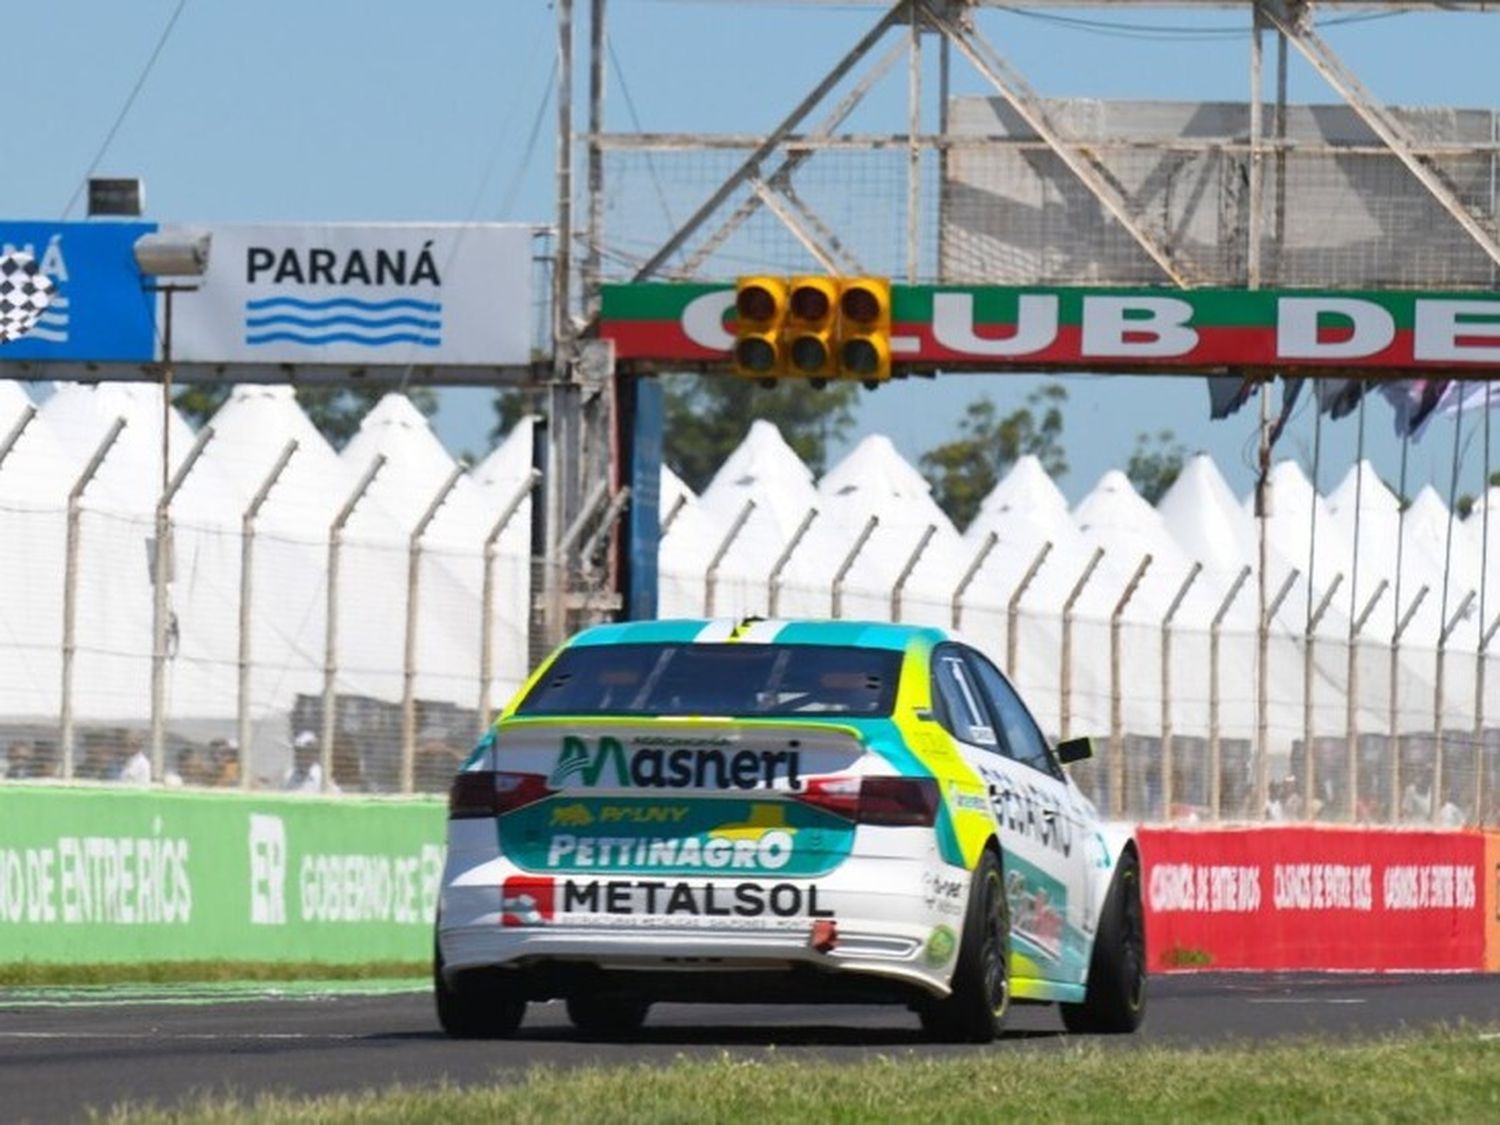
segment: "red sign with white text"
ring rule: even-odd
[[[1153,971],[1204,969],[1302,970],[1482,970],[1485,962],[1485,839],[1477,832],[1270,827],[1235,829],[1140,829],[1138,836],[1142,853],[1149,964]]]

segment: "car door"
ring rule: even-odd
[[[1085,846],[1088,818],[1075,788],[1071,785],[1026,706],[1009,682],[981,652],[957,645],[994,738],[995,752],[976,765],[987,768],[991,799],[1005,834],[1006,848],[1015,856],[1006,869],[1013,931],[1043,977],[1071,984],[1085,981],[1092,929],[1089,849]]]

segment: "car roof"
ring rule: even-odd
[[[632,644],[716,644],[729,643],[845,646],[905,651],[916,641],[933,645],[948,639],[948,633],[933,627],[861,621],[760,619],[754,618],[676,619],[616,623],[593,626],[568,641],[568,647]]]

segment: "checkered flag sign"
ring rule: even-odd
[[[34,327],[52,300],[56,286],[47,276],[39,272],[36,262],[30,255],[18,251],[0,255],[0,345],[22,337]]]

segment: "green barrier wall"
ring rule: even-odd
[[[434,798],[392,801],[109,789],[0,787],[0,963],[23,961],[82,963],[181,960],[372,962],[424,960],[431,955],[433,919],[444,854],[445,809]]]

